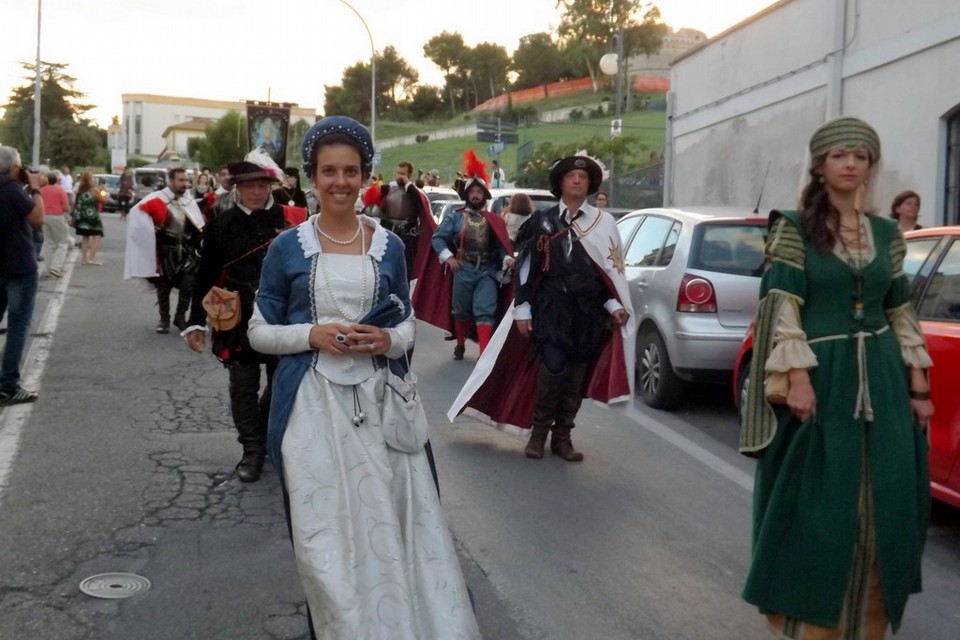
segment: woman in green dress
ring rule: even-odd
[[[802,640],[881,640],[888,627],[899,628],[908,596],[920,590],[920,569],[930,504],[925,427],[933,412],[926,372],[931,363],[910,299],[908,283],[902,269],[906,247],[895,222],[869,214],[862,206],[867,183],[877,171],[881,142],[871,126],[856,118],[842,117],[823,124],[811,137],[809,182],[801,194],[799,212],[771,212],[767,259],[755,329],[751,379],[765,383],[751,385],[741,432],[741,452],[758,458],[754,495],[753,557],[743,596],[764,614],[775,637]]]
[[[103,226],[100,211],[101,202],[96,193],[93,174],[86,172],[81,175],[78,186],[76,202],[72,217],[72,221],[77,235],[81,237],[81,251],[82,265],[99,265],[103,264],[97,258],[97,253],[103,234]]]

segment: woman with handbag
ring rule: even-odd
[[[335,115],[316,122],[306,134],[302,147],[304,166],[319,198],[321,214],[280,235],[268,251],[248,335],[255,350],[282,356],[275,375],[268,438],[269,453],[280,474],[301,581],[308,600],[313,637],[349,639],[358,638],[480,638],[453,543],[442,514],[426,437],[426,420],[405,354],[414,343],[415,321],[410,304],[403,242],[372,219],[353,210],[361,185],[370,175],[374,147],[367,129],[350,118]]]
[[[809,143],[809,179],[800,197],[800,211],[771,212],[766,262],[756,323],[751,380],[767,379],[767,385],[751,385],[742,425],[740,451],[758,458],[754,495],[753,557],[743,596],[764,614],[774,637],[802,640],[882,640],[888,627],[899,628],[909,595],[920,590],[921,563],[930,506],[925,427],[933,412],[926,372],[931,363],[910,299],[909,284],[902,268],[907,247],[896,223],[867,212],[867,186],[879,172],[880,140],[875,130],[858,118],[844,117],[826,122],[815,131]]]

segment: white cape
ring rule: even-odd
[[[156,232],[152,218],[139,208],[141,204],[157,198],[163,198],[167,203],[175,200],[175,194],[168,187],[149,194],[132,207],[126,219],[127,229],[127,237],[124,268],[124,279],[139,278],[149,278],[157,276]],[[202,231],[205,221],[196,202],[189,193],[179,198],[179,203],[185,212],[188,219],[197,229]]]

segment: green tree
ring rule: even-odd
[[[413,118],[417,121],[421,122],[436,117],[444,106],[441,96],[441,90],[437,87],[426,85],[416,87],[413,97],[409,102],[407,106]]]
[[[517,184],[524,187],[539,188],[549,188],[549,170],[557,159],[572,155],[581,150],[586,150],[591,156],[604,159],[613,159],[619,175],[632,169],[645,165],[649,149],[635,137],[625,136],[606,138],[596,135],[576,142],[558,145],[548,142],[539,144],[524,166],[518,168]]]
[[[474,107],[486,100],[502,93],[506,88],[508,82],[507,75],[510,68],[510,57],[503,46],[487,42],[483,42],[470,49],[463,64],[469,78],[474,98]]]
[[[92,165],[96,163],[96,150],[106,144],[106,132],[98,127],[91,120],[81,117],[94,106],[77,102],[84,94],[74,87],[77,80],[66,72],[67,64],[42,61],[40,70],[41,82],[41,133],[40,156],[55,165]],[[8,145],[17,148],[23,157],[28,158],[32,155],[34,120],[34,64],[22,62],[21,67],[27,72],[25,85],[13,89],[6,104],[4,116],[0,123],[0,138]]]
[[[391,45],[385,48],[383,54],[377,56],[376,80],[378,92],[378,112],[389,114],[395,120],[399,120],[399,111],[398,106],[401,101],[412,98],[414,85],[419,81],[419,74],[398,53],[395,47]]]
[[[560,80],[566,68],[565,62],[560,51],[548,33],[536,33],[521,37],[519,44],[514,53],[512,67],[518,74],[517,80],[514,84],[515,88],[520,89],[530,88],[542,85],[544,89],[544,96],[549,98],[546,84]]]
[[[204,137],[188,141],[188,154],[200,164],[209,167],[219,167],[229,162],[239,161],[245,156],[247,149],[247,140],[246,119],[239,111],[231,110],[214,123],[207,124]]]
[[[557,7],[563,10],[558,32],[570,59],[587,72],[597,88],[599,59],[607,50],[614,36],[621,28],[624,32],[624,54],[625,58],[642,53],[651,54],[660,51],[667,26],[659,22],[660,12],[654,4],[646,0],[557,0]],[[620,65],[625,74],[627,65]]]
[[[456,106],[455,89],[462,91],[464,85],[460,67],[461,62],[466,57],[468,50],[460,33],[443,31],[442,33],[430,38],[424,46],[424,55],[439,68],[444,71],[447,92],[452,115],[456,115]]]

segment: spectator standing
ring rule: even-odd
[[[500,166],[498,160],[494,159],[492,163],[491,188],[503,188],[506,182],[504,170]]]
[[[901,232],[905,232],[913,230],[922,229],[923,227],[917,223],[918,219],[921,201],[919,194],[911,190],[907,190],[898,194],[894,199],[891,206],[891,217],[898,221]]]
[[[121,212],[121,218],[125,220],[129,213],[134,195],[134,182],[132,173],[125,171],[120,176],[118,187],[117,197]]]
[[[64,166],[61,173],[60,180],[60,185],[68,195],[70,208],[72,208],[75,202],[75,197],[76,197],[73,178],[71,174],[71,170],[69,166]]]
[[[0,371],[0,406],[36,401],[37,393],[23,389],[20,385],[20,365],[32,318],[38,283],[38,267],[31,228],[42,228],[44,216],[44,205],[40,189],[46,180],[40,173],[22,171],[20,153],[12,147],[0,146],[0,249],[0,299],[5,302],[5,309],[0,309],[0,318],[5,310],[8,315],[8,331]]]
[[[58,278],[62,277],[62,269],[70,246],[66,215],[69,211],[69,198],[66,192],[56,179],[56,175],[51,172],[48,176],[48,184],[40,188],[44,204],[45,214],[43,225],[46,251],[45,260],[46,267],[45,276]]]
[[[507,208],[502,214],[507,230],[511,242],[515,241],[520,227],[534,210],[533,202],[528,195],[524,193],[517,193],[512,196]]]
[[[597,209],[602,211],[606,209],[608,202],[608,197],[607,193],[603,191],[599,191],[596,195],[595,200],[595,205]]]
[[[77,198],[72,220],[77,233],[81,238],[81,257],[83,265],[103,265],[97,258],[97,253],[103,234],[103,227],[100,212],[101,203],[95,193],[93,175],[89,172],[84,172],[80,177],[77,189]]]

